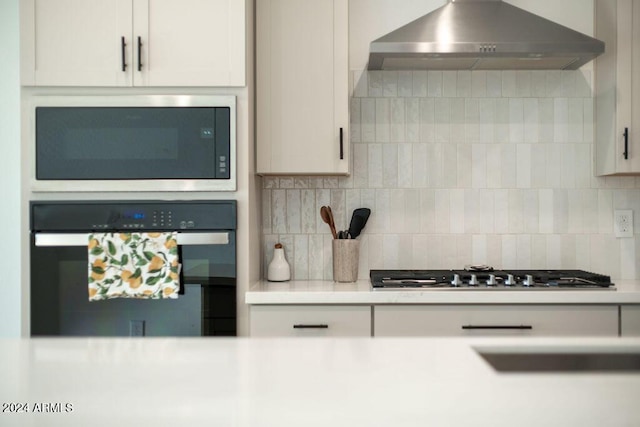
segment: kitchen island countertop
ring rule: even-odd
[[[124,339],[7,339],[0,342],[0,393],[3,404],[0,422],[3,426],[45,425],[76,426],[182,425],[197,426],[417,426],[421,425],[518,426],[560,425],[571,426],[606,426],[640,425],[640,407],[637,402],[640,379],[639,371],[607,372],[506,373],[496,371],[474,349],[587,349],[605,351],[640,352],[640,340],[620,338],[555,339],[517,338],[397,338],[363,339],[359,338],[255,339],[130,338]]]
[[[616,290],[481,290],[440,290],[372,291],[369,280],[361,280],[354,283],[340,283],[329,281],[302,281],[274,282],[262,281],[255,283],[245,295],[245,303],[250,304],[640,304],[640,280],[615,280]]]

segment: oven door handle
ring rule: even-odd
[[[88,233],[35,233],[35,247],[63,247],[88,246]],[[183,233],[177,232],[177,241],[179,245],[224,245],[229,244],[229,232],[223,232]]]

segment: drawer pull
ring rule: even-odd
[[[533,329],[531,325],[463,325],[462,328],[464,330],[488,329],[504,329],[529,330]]]
[[[295,329],[328,329],[328,325],[326,324],[294,324],[293,327]]]
[[[625,160],[628,159],[628,153],[629,155],[628,149],[629,135],[628,131],[628,127],[625,127],[623,135],[624,137],[624,150],[623,155]]]

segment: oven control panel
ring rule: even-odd
[[[215,201],[129,201],[115,202],[111,201],[97,202],[31,202],[31,231],[63,231],[86,230],[102,231],[187,230],[236,229],[236,200],[217,200]]]

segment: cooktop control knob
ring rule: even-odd
[[[475,286],[479,285],[479,282],[476,275],[474,274],[472,274],[469,283],[470,286]]]
[[[508,274],[506,281],[504,282],[505,286],[512,286],[516,285],[516,282],[513,274]]]
[[[461,279],[460,278],[459,274],[454,274],[453,281],[452,279],[451,283],[454,287],[461,286],[463,283]]]
[[[535,283],[532,275],[526,275],[526,277],[523,283],[523,285],[529,287],[529,286],[533,286]]]
[[[489,277],[489,278],[486,283],[488,287],[489,286],[493,286],[497,285],[497,282],[494,274],[490,274]]]

